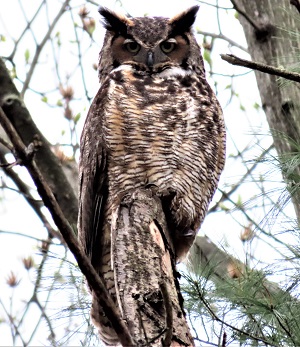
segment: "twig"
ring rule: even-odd
[[[0,108],[0,122],[14,146],[17,157],[22,160],[23,165],[26,167],[34,182],[40,195],[43,200],[45,205],[49,210],[55,223],[62,234],[70,250],[76,259],[79,267],[81,271],[85,276],[105,313],[110,321],[118,336],[122,345],[127,346],[133,346],[134,344],[126,326],[120,317],[116,309],[115,305],[104,284],[88,258],[82,250],[68,221],[65,217],[52,192],[49,186],[45,181],[41,173],[34,160],[27,158],[26,147],[6,116],[2,108]]]
[[[231,7],[222,7],[218,5],[212,4],[205,1],[197,1],[200,3],[204,5],[215,7],[215,8],[225,10],[232,10],[235,8]]]
[[[77,27],[78,26],[74,25],[74,32],[76,40],[77,49],[78,55],[77,53],[79,63],[79,67],[80,69],[82,82],[86,97],[89,103],[91,101],[91,97],[88,94],[88,89],[86,85],[84,70],[82,63],[82,55],[80,42],[77,31]],[[76,22],[73,15],[72,11],[70,11],[70,13],[73,23],[75,23]]]
[[[54,28],[62,15],[65,11],[70,1],[71,0],[66,0],[63,4],[57,15],[54,19],[45,36],[39,45],[37,46],[36,51],[34,56],[29,70],[26,76],[25,82],[24,82],[22,90],[20,94],[21,94],[22,98],[24,98],[24,95],[28,87],[33,74],[35,68],[38,62],[40,54],[41,54],[43,48],[47,42]]]
[[[52,241],[49,241],[37,238],[32,236],[17,232],[12,231],[8,231],[0,229],[0,234],[5,234],[15,236],[20,236],[34,240],[39,242],[52,243]],[[63,244],[59,244],[57,245],[61,245]]]
[[[252,334],[242,330],[226,322],[218,316],[206,301],[202,294],[197,282],[196,282],[193,284],[197,287],[196,288],[199,298],[203,303],[205,307],[214,319],[219,322],[237,332],[243,335],[247,336],[252,339],[256,341],[266,343],[264,344],[268,345],[271,343],[263,338],[258,337]],[[277,346],[278,345],[272,344],[273,347]]]
[[[5,139],[1,137],[0,138],[0,144],[1,144],[5,147],[11,151],[13,150],[13,146],[7,141]]]
[[[17,326],[14,321],[14,319],[11,315],[7,310],[2,301],[0,297],[0,306],[2,306],[3,310],[4,311],[6,315],[9,320],[9,322],[15,331],[15,337],[18,335],[23,345],[25,345],[25,341],[22,336],[20,331],[19,331]],[[14,337],[12,338],[14,339]]]
[[[203,31],[202,30],[198,30],[197,33],[202,35],[207,36],[218,39],[221,39],[227,42],[232,46],[234,46],[248,53],[248,50],[244,47],[234,41],[221,33],[217,34]]]
[[[273,75],[274,75],[288,79],[296,82],[300,82],[300,74],[298,73],[291,72],[281,68],[277,68],[269,65],[264,64],[251,61],[237,57],[231,54],[221,54],[221,58],[231,64],[241,66]]]
[[[220,205],[222,203],[228,199],[241,185],[256,168],[257,166],[271,149],[273,149],[273,144],[272,144],[265,150],[262,153],[255,161],[255,163],[248,169],[247,167],[247,171],[237,183],[232,186],[230,190],[226,192],[222,190],[222,193],[221,198],[217,201],[215,205],[214,205],[209,209],[208,213],[211,213],[216,211]]]
[[[9,166],[8,167],[8,163],[5,158],[0,151],[0,160],[3,164],[2,168],[6,174],[15,184],[18,188],[18,192],[23,195],[23,196],[38,216],[44,225],[48,232],[51,237],[57,237],[62,243],[63,241],[60,234],[52,228],[49,222],[43,213],[42,214],[41,207],[43,206],[41,202],[34,199],[27,185],[22,181],[17,173]]]
[[[231,0],[231,2],[235,10],[246,19],[249,23],[255,30],[259,32],[261,30],[257,25],[247,14],[247,13],[240,9],[237,5],[235,1],[236,0]]]

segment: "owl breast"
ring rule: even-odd
[[[222,114],[214,95],[207,83],[203,84],[196,75],[176,67],[173,71],[164,70],[161,74],[151,75],[138,74],[129,66],[124,66],[113,71],[110,76],[104,122],[104,142],[107,150],[108,166],[108,209],[113,209],[113,204],[118,205],[123,195],[138,187],[142,187],[148,184],[155,185],[160,196],[172,195],[172,199],[168,207],[176,229],[181,230],[187,228],[198,229],[203,219],[212,195],[216,187],[217,181],[224,162],[224,145],[222,136],[224,129]]]

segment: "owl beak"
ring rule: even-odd
[[[147,54],[147,59],[146,63],[149,68],[152,68],[153,66],[154,59],[153,56],[153,52],[149,51]]]

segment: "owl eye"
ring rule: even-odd
[[[140,45],[136,42],[132,40],[128,39],[124,41],[124,45],[127,51],[131,53],[138,53],[140,49]]]
[[[169,39],[169,40],[162,42],[160,46],[162,51],[165,53],[169,53],[173,51],[175,49],[176,45],[176,43],[177,43],[175,39]]]

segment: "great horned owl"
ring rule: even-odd
[[[136,188],[152,185],[156,187],[157,195],[161,197],[168,224],[172,234],[177,259],[182,258],[188,251],[202,222],[217,185],[224,164],[225,146],[225,132],[222,112],[215,95],[206,80],[204,67],[199,46],[191,30],[199,6],[195,6],[172,18],[152,17],[142,17],[132,18],[117,14],[105,8],[99,10],[107,30],[100,56],[99,71],[101,86],[90,107],[81,138],[80,176],[79,239],[96,270],[103,276],[108,290],[115,298],[115,285],[111,262],[111,229],[112,215],[125,195]],[[92,317],[104,342],[110,345],[115,345],[118,339],[108,320],[103,315],[101,308],[94,303],[92,309]]]

